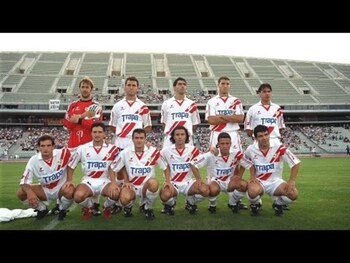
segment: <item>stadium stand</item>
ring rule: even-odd
[[[204,119],[206,101],[217,94],[217,79],[224,74],[231,78],[231,94],[241,99],[245,111],[259,100],[256,91],[261,83],[267,82],[271,84],[273,89],[273,101],[282,106],[288,127],[286,135],[287,143],[300,153],[310,153],[310,147],[317,145],[317,151],[321,153],[344,152],[347,144],[344,138],[350,138],[348,126],[350,122],[350,64],[343,64],[276,59],[205,55],[153,53],[81,52],[0,52],[0,128],[4,129],[17,128],[21,129],[50,127],[61,127],[60,121],[69,103],[79,98],[78,80],[87,74],[93,79],[96,88],[94,92],[95,98],[103,104],[106,124],[108,120],[110,111],[114,104],[123,94],[123,81],[127,76],[134,75],[140,80],[139,96],[147,103],[151,111],[153,124],[156,128],[152,135],[158,145],[161,141],[161,133],[159,129],[161,103],[173,93],[172,83],[179,75],[188,81],[188,96],[197,102],[202,121],[195,138],[198,145],[205,151],[207,139],[207,124]],[[337,134],[337,141],[326,137],[321,143],[308,135],[308,131],[301,127],[318,127],[326,133]],[[18,151],[2,143],[0,155],[6,150],[14,154],[23,154],[23,149]],[[60,100],[59,110],[49,111],[49,100]],[[249,144],[249,139],[242,134],[244,143]],[[24,130],[22,140],[29,136]]]

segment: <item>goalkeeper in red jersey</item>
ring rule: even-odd
[[[79,100],[74,101],[68,106],[67,111],[63,120],[63,125],[69,130],[70,134],[69,136],[68,147],[73,156],[78,146],[86,143],[92,141],[91,127],[94,122],[99,122],[103,120],[103,116],[102,107],[99,103],[94,101],[92,97],[92,91],[94,87],[94,83],[89,77],[85,76],[80,80],[79,84],[80,96]],[[93,215],[100,215],[101,211],[99,209],[99,196],[93,196],[92,199],[94,204],[93,207]],[[52,214],[58,213],[58,204],[49,212]]]

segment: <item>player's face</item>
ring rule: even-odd
[[[132,96],[130,97],[136,96],[138,89],[137,83],[136,81],[128,80],[126,84],[125,82],[125,92],[126,96]]]
[[[146,139],[144,134],[142,133],[135,133],[133,137],[133,142],[135,146],[135,149],[140,148],[138,149],[143,149],[145,144]]]
[[[184,130],[180,129],[179,129],[175,131],[174,136],[175,144],[178,145],[184,145],[186,141],[186,132]]]
[[[227,155],[229,152],[231,145],[231,139],[227,138],[221,138],[218,143],[219,149],[220,147],[221,154]]]
[[[176,93],[180,95],[184,95],[186,93],[187,87],[187,83],[183,81],[179,80],[176,85],[174,89]]]
[[[265,87],[267,88],[264,88],[259,94],[259,98],[260,96],[261,101],[265,102],[269,102],[271,100],[272,92],[269,88]]]
[[[102,143],[105,137],[105,132],[104,132],[102,127],[94,127],[92,130],[91,134],[94,142],[97,143]]]
[[[261,148],[265,149],[269,147],[269,144],[270,136],[268,132],[268,131],[264,132],[258,132],[257,134],[257,138],[256,138],[258,142],[259,148]]]
[[[90,83],[91,82],[85,81],[81,83],[80,90],[81,96],[83,99],[87,99],[91,97],[92,89],[92,87]]]
[[[52,140],[44,140],[46,141],[41,141],[39,146],[39,150],[43,158],[44,159],[48,159],[52,157],[53,155],[54,146],[51,141]]]
[[[219,85],[219,90],[220,96],[227,96],[229,93],[230,85],[230,81],[228,80],[222,79],[219,84],[218,87]]]

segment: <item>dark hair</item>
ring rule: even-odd
[[[51,141],[53,146],[55,145],[55,141],[54,137],[50,136],[52,135],[45,134],[40,137],[39,138],[37,144],[39,146],[41,145],[39,144],[43,141],[49,140]]]
[[[174,136],[175,135],[175,131],[178,130],[184,130],[186,135],[186,138],[185,143],[189,143],[189,134],[187,129],[183,126],[178,126],[176,127],[175,127],[171,133],[171,137],[170,140],[174,145],[175,141]]]
[[[257,125],[254,129],[254,137],[257,138],[257,134],[261,132],[265,132],[267,131],[268,133],[268,127],[264,125]]]
[[[221,80],[226,80],[230,81],[229,77],[225,76],[221,76],[218,80],[218,86],[220,84]]]
[[[139,83],[138,79],[134,76],[130,76],[126,78],[125,83],[125,87],[128,81],[135,81],[137,83],[137,87],[139,87]]]
[[[229,138],[231,141],[231,137],[228,133],[224,132],[221,132],[218,136],[217,141],[219,142],[220,139],[225,138]]]
[[[144,129],[140,128],[136,128],[138,129],[134,129],[132,134],[132,138],[134,138],[134,134],[136,133],[140,134],[144,134],[146,138],[146,133]]]
[[[272,88],[270,84],[268,83],[264,83],[260,85],[257,91],[257,93],[259,93],[265,88],[269,88],[272,92]]]
[[[173,87],[175,87],[179,81],[184,81],[186,84],[187,86],[187,81],[183,78],[182,77],[178,77],[178,79],[177,77],[173,83]]]
[[[104,123],[102,122],[94,122],[91,126],[91,132],[93,128],[96,127],[102,127],[103,131],[105,132],[106,131],[106,127]]]

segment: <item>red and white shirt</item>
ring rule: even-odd
[[[109,125],[116,127],[116,136],[115,145],[123,149],[133,144],[132,139],[132,133],[134,129],[139,128],[143,128],[148,126],[152,126],[150,112],[147,106],[140,99],[136,98],[136,100],[130,103],[124,98],[115,104],[112,109],[111,114]]]
[[[75,152],[69,165],[74,170],[80,161],[81,161],[82,170],[83,174],[83,179],[90,178],[109,178],[108,169],[111,164],[118,155],[119,151],[118,147],[114,145],[103,143],[102,147],[95,147],[92,141],[78,147],[77,151]]]
[[[209,100],[206,106],[206,113],[205,118],[207,121],[209,116],[226,115],[239,115],[244,114],[242,105],[241,101],[237,98],[230,95],[224,98],[217,95]],[[218,132],[227,132],[239,130],[239,123],[234,123],[228,122],[230,123],[226,123],[215,125],[210,125],[210,130]]]
[[[280,133],[279,129],[285,128],[282,109],[279,105],[272,103],[269,105],[264,105],[260,102],[250,107],[246,115],[244,125],[244,129],[254,130],[257,125],[264,125],[268,127],[269,134],[271,139],[280,138]]]
[[[162,150],[161,151],[161,156],[164,162],[168,164],[170,168],[171,173],[170,177],[171,181],[176,182],[186,182],[192,179],[192,174],[191,164],[194,165],[195,159],[200,159],[201,151],[197,148],[191,145],[186,144],[184,149],[180,150],[176,149],[175,144]]]
[[[243,156],[243,152],[238,150],[231,150],[228,156],[222,156],[221,152],[216,156],[210,152],[208,152],[202,155],[202,158],[197,158],[194,164],[197,168],[207,167],[207,176],[210,178],[215,177],[222,181],[226,181],[233,175],[235,170],[237,166],[240,162]]]
[[[157,163],[161,170],[166,170],[166,165],[160,157],[160,152],[154,147],[150,147],[144,146],[144,150],[141,154],[136,153],[134,145],[126,148],[122,151],[118,157],[113,163],[111,167],[115,172],[119,172],[125,165],[127,174],[128,174],[129,182],[135,185],[142,185],[147,180],[151,177],[155,177],[155,166]]]
[[[41,185],[50,189],[53,189],[63,181],[66,181],[67,175],[67,165],[71,158],[71,152],[66,148],[61,149],[53,149],[53,157],[48,161],[43,160],[42,156],[40,152],[35,155],[31,157],[27,164],[24,172],[20,181],[20,185],[25,184],[31,184],[35,178]]]
[[[161,123],[165,123],[165,127],[164,131],[166,135],[170,135],[173,130],[178,126],[184,126],[188,131],[190,136],[194,135],[193,134],[193,125],[196,125],[200,123],[199,111],[198,110],[197,105],[194,101],[189,99],[186,97],[181,101],[176,100],[174,97],[163,102],[161,109]]]
[[[246,150],[244,156],[244,160],[245,158],[248,163],[249,161],[251,165],[245,166],[247,170],[254,164],[256,171],[255,177],[263,181],[272,181],[277,178],[282,179],[283,169],[283,161],[287,162],[290,168],[301,162],[285,145],[281,144],[276,144],[270,145],[270,148],[266,152],[262,152],[259,148],[257,143],[249,146]]]

